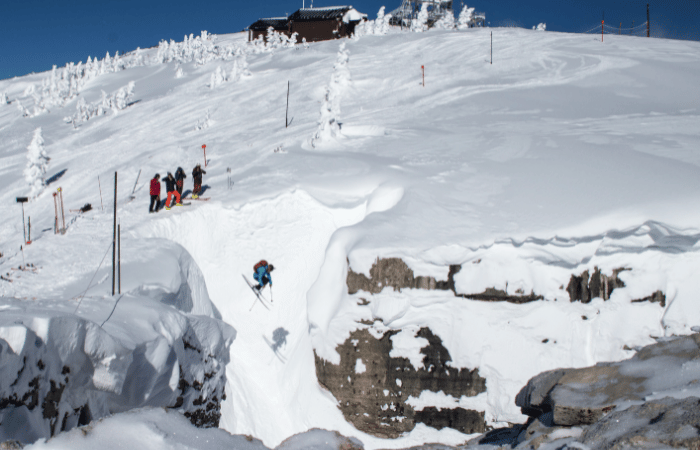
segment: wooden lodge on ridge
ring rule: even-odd
[[[280,17],[260,19],[248,27],[248,40],[252,41],[261,36],[265,38],[270,27],[276,31],[290,37],[296,32],[298,36],[298,42],[306,41],[311,42],[336,39],[350,36],[359,22],[366,19],[367,15],[360,13],[351,6],[338,6],[334,7],[308,8],[300,9],[288,17]]]

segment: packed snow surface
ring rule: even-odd
[[[609,35],[604,42],[593,36],[510,29],[471,29],[367,36],[345,41],[351,82],[337,90],[329,89],[340,43],[333,41],[273,50],[246,43],[244,34],[199,37],[125,55],[117,70],[103,67],[79,82],[53,89],[51,72],[0,81],[0,90],[12,103],[0,105],[0,252],[2,310],[42,299],[62,311],[75,307],[111,244],[114,173],[118,172],[117,212],[121,225],[122,289],[172,306],[182,313],[220,318],[234,329],[221,427],[232,433],[253,435],[269,447],[310,428],[325,428],[359,438],[367,448],[399,448],[429,442],[460,444],[469,437],[450,429],[436,430],[421,424],[404,437],[389,442],[359,432],[345,421],[332,396],[317,384],[313,354],[337,362],[336,347],[367,319],[376,333],[399,328],[394,351],[420,365],[417,329],[428,325],[450,352],[454,367],[477,368],[487,380],[487,393],[461,400],[432,392],[411,400],[415,406],[464,407],[485,411],[487,421],[495,426],[525,420],[512,400],[531,376],[548,369],[625,359],[658,336],[687,333],[700,323],[698,257],[700,206],[699,43]],[[523,305],[457,299],[450,291],[385,290],[379,294],[347,294],[347,268],[367,274],[377,257],[401,257],[417,274],[446,280],[450,263],[463,265],[455,280],[457,292],[469,294],[495,288],[514,294],[535,292],[545,300]],[[198,162],[205,168],[203,201],[149,215],[149,179],[182,166],[188,174],[184,190],[191,190],[191,170]],[[41,127],[50,180],[43,193],[23,206],[31,220],[31,244],[22,247],[22,207],[14,199],[31,194],[22,174],[35,130]],[[629,268],[620,275],[626,286],[588,304],[570,303],[565,289],[571,275],[596,268],[609,275],[615,268]],[[76,315],[99,325],[113,307],[108,256]],[[275,265],[269,310],[257,301],[240,275],[252,277],[252,266],[263,257]],[[125,301],[106,325],[118,339],[130,340],[129,323],[142,313]],[[324,106],[329,105],[341,133],[311,145]],[[67,232],[54,235],[54,197],[57,187],[62,187]],[[103,428],[107,434],[141,426],[126,416]],[[666,305],[633,302],[659,290],[666,294]],[[0,335],[13,349],[24,341],[8,326]],[[284,127],[288,81],[290,85],[288,127]],[[11,270],[27,263],[35,264],[37,271]],[[489,64],[490,31],[493,35],[493,64]],[[90,202],[91,212],[72,212]]]

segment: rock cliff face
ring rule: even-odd
[[[581,369],[559,369],[543,373],[531,379],[516,397],[516,403],[530,419],[527,424],[508,430],[501,430],[473,441],[467,448],[478,448],[480,444],[497,442],[502,445],[508,444],[513,448],[538,448],[544,444],[552,444],[546,448],[582,448],[566,446],[575,442],[597,449],[648,448],[698,448],[700,441],[700,333],[695,335],[666,339],[642,349],[631,359],[614,363],[605,363]]]
[[[394,438],[413,429],[416,423],[422,423],[438,429],[448,427],[465,433],[484,432],[485,428],[483,412],[460,409],[441,409],[426,407],[416,411],[407,403],[408,397],[418,398],[423,391],[443,392],[454,397],[473,396],[485,391],[486,380],[479,376],[478,368],[471,370],[457,370],[446,365],[450,358],[449,353],[435,335],[427,328],[421,329],[417,336],[429,340],[429,346],[423,348],[423,367],[416,370],[406,358],[391,358],[392,345],[391,338],[401,330],[393,330],[376,339],[363,325],[358,324],[359,328],[337,350],[341,356],[340,365],[335,365],[316,357],[317,378],[336,398],[347,420],[361,430],[379,437]],[[523,389],[517,400],[524,413],[537,418],[550,413],[556,426],[570,426],[594,423],[615,408],[614,403],[582,405],[561,400],[556,403],[553,399],[569,388],[590,382],[594,386],[601,386],[598,394],[607,399],[621,393],[636,392],[636,380],[622,377],[615,365],[602,364],[582,372],[571,369],[556,370],[541,375],[533,385]],[[376,295],[387,287],[399,292],[404,289],[451,290],[455,296],[480,301],[503,301],[519,304],[542,300],[542,296],[532,292],[528,294],[519,291],[514,294],[488,287],[484,292],[471,294],[456,292],[454,277],[463,267],[459,265],[450,265],[447,280],[437,280],[432,277],[416,276],[407,264],[399,258],[378,258],[370,269],[369,277],[353,272],[349,267],[347,278],[348,293],[353,294],[361,291]],[[591,275],[587,270],[579,275],[572,274],[567,289],[571,301],[589,302],[597,296],[607,301],[614,289],[626,287],[618,275],[626,268],[615,269],[610,275],[604,274],[596,267]],[[652,301],[665,306],[665,296],[661,291],[635,301]],[[609,384],[610,379],[620,380],[615,384]]]
[[[319,382],[335,396],[344,415],[357,429],[379,437],[394,438],[413,429],[416,423],[423,423],[436,428],[450,427],[465,433],[476,433],[485,431],[484,413],[458,408],[453,410],[429,408],[417,412],[406,402],[410,396],[418,398],[423,391],[443,392],[456,398],[463,396],[474,396],[485,391],[485,379],[479,376],[478,370],[457,369],[447,366],[451,356],[438,337],[427,328],[422,328],[417,335],[428,340],[429,345],[420,350],[424,355],[422,368],[416,370],[408,359],[401,357],[397,358],[389,356],[392,349],[391,337],[399,331],[387,332],[378,340],[365,329],[357,330],[337,349],[341,356],[340,365],[335,365],[316,357],[316,369]]]

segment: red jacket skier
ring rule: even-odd
[[[157,212],[160,208],[160,188],[161,190],[160,181],[160,174],[155,174],[154,178],[150,182],[150,195],[151,197],[149,209],[149,213]]]

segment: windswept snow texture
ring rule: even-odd
[[[366,435],[348,425],[330,394],[317,385],[313,352],[331,362],[339,360],[335,348],[367,319],[375,332],[406,328],[396,350],[410,358],[423,343],[402,342],[412,330],[429,327],[451,354],[454,367],[476,368],[487,381],[487,393],[469,400],[426,393],[413,401],[422,407],[466,407],[483,411],[490,426],[526,420],[512,400],[530,377],[544,370],[628,358],[632,348],[653,342],[652,336],[689,333],[700,322],[698,241],[700,237],[700,119],[699,108],[700,43],[610,35],[602,42],[594,36],[507,29],[470,29],[366,36],[345,41],[352,81],[341,95],[340,137],[316,149],[308,144],[318,125],[319,108],[340,47],[337,41],[269,50],[247,43],[245,34],[199,37],[197,55],[167,57],[168,48],[141,50],[127,68],[90,77],[65,104],[34,105],[46,72],[0,82],[11,104],[0,104],[0,275],[0,294],[11,298],[3,308],[44,299],[61,309],[86,288],[111,243],[114,172],[119,174],[117,209],[122,231],[122,291],[147,296],[186,313],[220,317],[237,331],[226,372],[228,382],[221,426],[231,433],[253,435],[272,448],[290,436],[317,426],[359,438],[368,449],[407,447],[427,442],[459,445],[469,437],[448,428],[439,431],[420,424],[410,433],[391,442]],[[367,274],[376,257],[401,257],[417,275],[446,279],[450,264],[463,266],[455,278],[457,293],[477,293],[490,286],[514,294],[535,292],[545,300],[524,305],[479,302],[456,297],[449,291],[416,291],[347,294],[347,268]],[[192,190],[190,171],[203,160],[202,144],[207,157],[203,196],[212,199],[148,215],[149,179],[182,166],[188,174],[184,192]],[[24,208],[32,220],[31,244],[22,251],[22,210],[14,198],[30,194],[22,175],[33,131],[40,126],[50,160],[46,191]],[[570,304],[565,288],[570,276],[598,266],[604,274],[620,267],[626,287],[615,290],[609,300]],[[99,324],[111,306],[109,255],[77,314]],[[68,125],[62,118],[74,116],[79,99],[92,104],[134,81],[132,101],[124,108]],[[258,304],[239,274],[252,276],[252,266],[262,257],[275,265],[270,311]],[[120,339],[128,340],[128,333],[117,328],[142,313],[127,303],[119,305],[107,326]],[[62,186],[68,231],[54,236],[54,200],[51,193]],[[250,75],[209,87],[214,72],[231,73],[244,56]],[[201,271],[200,275],[176,262],[170,240],[185,248]],[[659,290],[666,294],[666,305],[633,302]],[[280,327],[288,334],[275,353],[267,343]],[[11,270],[26,262],[36,265],[37,273]],[[287,82],[290,86],[288,128],[285,122]],[[205,290],[213,305],[195,301]],[[490,31],[493,35],[493,65],[489,64]],[[70,212],[90,202],[88,213]],[[174,289],[186,277],[189,289]]]

